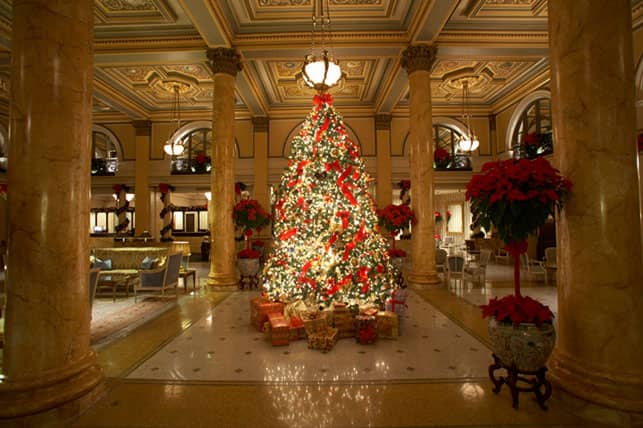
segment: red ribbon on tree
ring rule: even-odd
[[[333,99],[331,95],[327,93],[323,93],[325,94],[319,94],[314,96],[313,99],[313,104],[317,106],[317,109],[320,109],[322,104],[325,103],[331,105],[332,105]]]
[[[329,248],[336,242],[338,238],[337,233],[333,233],[333,234],[325,246],[325,251],[328,252]]]
[[[330,121],[327,117],[321,127],[317,130],[315,138],[316,142],[320,142],[322,134],[326,131],[329,126]]]
[[[297,228],[293,228],[289,230],[281,233],[279,239],[282,240],[287,240],[296,235],[296,234],[298,230]]]
[[[336,213],[336,217],[339,217],[341,220],[343,229],[346,229],[348,226],[348,220],[350,216],[350,212],[346,211],[339,211]]]

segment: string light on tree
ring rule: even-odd
[[[275,245],[263,271],[264,289],[271,298],[282,300],[301,299],[318,304],[329,305],[334,301],[342,301],[351,304],[382,303],[396,284],[397,271],[390,261],[387,241],[379,231],[374,199],[367,190],[371,179],[367,174],[357,146],[348,137],[341,116],[337,114],[332,106],[332,97],[328,93],[314,96],[313,109],[306,119],[299,134],[293,140],[287,169],[282,177],[274,212]]]

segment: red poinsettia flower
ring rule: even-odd
[[[261,206],[257,200],[251,199],[243,200],[236,204],[233,210],[233,218],[236,225],[241,227],[245,230],[251,230],[261,228],[268,225],[270,223],[271,217],[269,213]]]
[[[516,325],[523,323],[533,323],[539,326],[543,323],[552,321],[554,316],[549,307],[527,296],[521,296],[509,295],[498,299],[497,297],[490,300],[488,304],[481,306],[483,318],[491,317],[495,318],[498,322],[512,323]]]
[[[404,204],[398,205],[390,204],[381,210],[377,210],[377,214],[379,218],[379,224],[388,230],[393,233],[397,232],[403,228],[410,224],[416,224],[417,220],[413,212],[409,206]]]

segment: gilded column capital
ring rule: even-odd
[[[269,121],[268,117],[262,116],[252,117],[252,122],[254,127],[254,131],[257,132],[266,132],[268,131]]]
[[[209,60],[209,64],[214,74],[221,73],[225,73],[235,77],[238,71],[242,69],[240,56],[235,49],[225,48],[215,48],[207,50],[207,56]]]
[[[402,52],[401,64],[407,71],[409,75],[414,72],[420,70],[431,71],[436,56],[437,48],[435,45],[418,44],[410,46]]]
[[[375,126],[376,130],[390,130],[391,128],[392,115],[390,114],[376,114],[375,117]]]
[[[148,120],[136,120],[132,122],[132,123],[135,129],[135,135],[138,136],[151,136],[152,121]]]

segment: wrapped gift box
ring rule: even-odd
[[[399,322],[397,314],[392,312],[384,311],[380,311],[377,315],[377,332],[378,338],[395,339],[399,336]]]
[[[308,311],[302,314],[302,320],[305,328],[306,336],[320,331],[325,331],[328,327],[328,323],[327,319],[328,313],[326,312],[312,311]]]
[[[334,312],[334,327],[338,329],[338,338],[345,338],[354,337],[355,333],[354,316],[350,311],[346,310],[347,311]]]
[[[283,312],[284,304],[277,302],[272,302],[261,298],[251,299],[251,322],[259,332],[263,330],[263,325],[268,319],[268,314],[273,313],[277,313],[282,314]]]
[[[289,329],[289,339],[292,341],[302,339],[306,337],[303,321],[299,318],[294,316],[290,318]]]
[[[284,314],[287,320],[293,317],[301,318],[301,314],[307,311],[308,309],[306,305],[303,300],[297,300],[287,304],[284,309]]]
[[[375,342],[377,338],[377,322],[375,316],[363,315],[359,315],[355,317],[355,336],[358,343],[365,344],[370,344]]]
[[[271,342],[273,346],[281,346],[289,344],[289,340],[290,332],[289,325],[284,316],[279,314],[273,313],[269,314],[270,332],[270,336]]]
[[[379,309],[372,307],[369,306],[369,307],[360,308],[360,314],[362,315],[371,316],[375,317],[377,314]]]
[[[338,336],[338,329],[330,327],[326,327],[326,329],[308,335],[308,347],[312,349],[317,349],[323,352],[327,352],[331,350],[336,343]]]
[[[395,313],[401,318],[405,315],[406,305],[406,294],[407,292],[405,288],[400,288],[393,290],[390,298],[386,300],[385,305],[385,310],[391,312]]]

